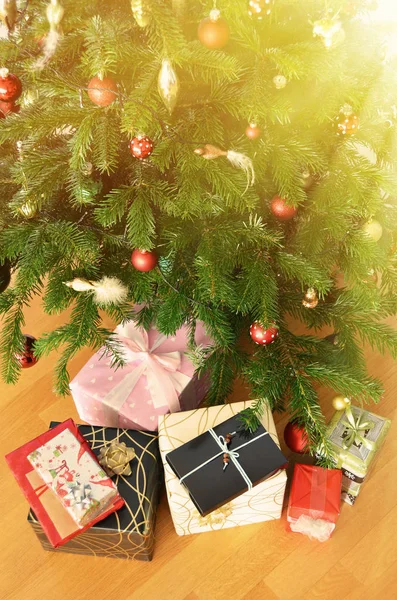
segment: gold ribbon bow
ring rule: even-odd
[[[113,442],[108,446],[100,448],[99,462],[105,469],[108,474],[112,474],[129,476],[132,472],[129,462],[136,456],[135,450],[131,447],[127,447],[124,442]]]
[[[365,413],[362,412],[355,418],[351,410],[350,406],[346,406],[345,413],[347,419],[342,422],[346,426],[347,434],[342,445],[345,450],[350,449],[354,442],[358,445],[360,443],[368,449],[372,450],[375,444],[371,441],[366,439],[363,434],[367,430],[374,428],[374,423],[364,419]]]

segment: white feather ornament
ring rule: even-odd
[[[252,160],[246,155],[232,150],[224,151],[217,147],[210,144],[205,144],[203,147],[195,149],[194,152],[198,155],[207,160],[212,160],[221,157],[226,157],[233,166],[244,171],[247,179],[247,186],[245,191],[255,183],[255,174]]]
[[[128,289],[118,278],[105,276],[97,282],[88,280],[81,278],[76,278],[73,280],[65,283],[65,285],[78,292],[82,292],[89,291],[93,293],[95,303],[100,305],[115,304],[120,304],[126,300],[128,295]]]

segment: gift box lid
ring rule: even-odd
[[[306,515],[315,519],[320,519],[327,520],[333,523],[337,521],[340,511],[342,476],[342,472],[338,469],[325,469],[311,465],[295,464],[290,495],[289,500],[287,517],[289,521],[297,519],[302,515]]]
[[[42,526],[51,544],[55,547],[60,546],[117,510],[124,505],[124,501],[119,494],[115,496],[111,505],[102,513],[83,527],[79,527],[62,505],[56,496],[43,481],[28,459],[28,455],[67,429],[72,432],[84,450],[96,459],[95,455],[79,432],[72,419],[68,419],[5,456],[8,464],[24,494]],[[60,511],[63,520],[58,524],[54,523],[49,513],[55,508]]]
[[[148,535],[152,528],[160,479],[158,439],[157,432],[149,432],[82,425],[78,425],[78,430],[89,445],[94,454],[98,456],[102,448],[106,448],[113,442],[122,443],[135,450],[136,457],[129,463],[132,471],[130,475],[121,474],[111,476],[126,504],[116,512],[111,514],[94,525],[95,530],[108,531],[131,534]],[[61,518],[59,513],[53,513],[53,519]],[[50,427],[55,428],[59,422],[51,422]],[[28,519],[34,522],[34,517],[29,513]]]
[[[237,414],[167,454],[166,461],[186,487],[193,502],[201,515],[204,516],[241,494],[268,477],[286,464],[287,460],[269,434],[261,424],[254,433],[249,433],[244,430]],[[225,449],[230,452],[230,459],[225,469],[224,457]],[[225,448],[224,444],[226,434],[233,434],[230,444]]]

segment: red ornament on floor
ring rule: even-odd
[[[286,444],[290,450],[296,453],[306,453],[307,451],[309,441],[307,435],[306,430],[302,427],[297,424],[298,423],[289,422],[285,428],[284,433],[284,439]]]
[[[20,364],[21,368],[25,369],[33,366],[38,362],[38,358],[34,356],[33,351],[34,353],[34,343],[36,342],[36,338],[28,334],[24,334],[25,340],[24,347],[24,351],[20,354],[14,355]]]
[[[278,336],[279,332],[277,327],[273,326],[267,329],[257,322],[254,322],[250,327],[250,335],[252,339],[256,344],[263,345],[267,345],[273,343]]]
[[[132,265],[139,271],[143,272],[147,272],[153,270],[157,266],[158,260],[157,254],[153,251],[148,251],[136,249],[132,252],[131,261]]]
[[[131,140],[130,145],[130,151],[133,156],[141,160],[150,156],[153,150],[154,146],[152,140],[148,136],[138,135]]]
[[[9,70],[3,67],[0,71],[0,101],[11,102],[15,101],[21,95],[22,91],[22,84],[20,80],[16,75],[9,73]]]
[[[105,77],[102,79],[97,76],[92,78],[88,84],[88,95],[91,101],[98,106],[105,107],[111,104],[116,98],[117,86],[114,80],[109,77]]]
[[[293,218],[297,213],[297,208],[289,205],[286,202],[286,200],[277,195],[272,198],[271,204],[271,211],[274,216],[280,220],[289,220]]]

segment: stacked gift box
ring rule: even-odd
[[[115,333],[123,350],[126,367],[113,371],[109,357],[102,351],[97,352],[71,383],[71,388],[80,417],[91,424],[76,426],[71,419],[61,423],[52,422],[48,431],[5,457],[31,507],[28,520],[45,550],[151,561],[154,547],[156,511],[160,486],[164,478],[172,519],[178,536],[263,522],[281,517],[287,478],[285,467],[287,462],[281,451],[271,410],[265,407],[259,428],[253,432],[246,432],[239,414],[251,406],[251,401],[198,409],[209,385],[206,378],[197,379],[194,367],[187,354],[188,328],[183,326],[174,336],[166,338],[153,328],[146,332],[131,321],[117,328]],[[390,426],[390,421],[348,404],[345,410],[334,415],[327,430],[336,468],[326,469],[313,465],[295,465],[286,517],[286,530],[307,535],[314,540],[325,541],[333,534],[339,514],[341,498],[353,505]],[[212,341],[206,336],[202,323],[197,324],[195,340],[198,345],[208,345]]]

